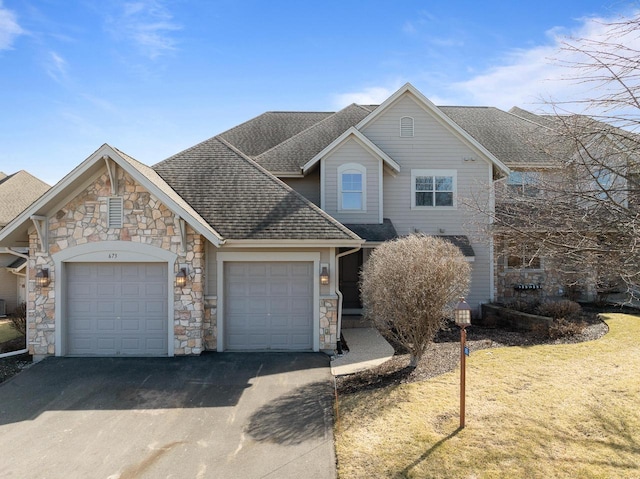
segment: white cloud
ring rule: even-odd
[[[66,60],[55,51],[49,51],[47,59],[45,65],[45,69],[47,73],[51,78],[59,83],[62,83],[68,78],[67,73],[67,64]]]
[[[122,10],[118,17],[108,22],[112,28],[116,28],[118,32],[122,32],[137,45],[143,54],[151,59],[155,59],[176,49],[177,42],[171,34],[176,31],[181,30],[181,26],[174,22],[171,12],[158,0],[141,0],[134,2],[125,2],[122,6]]]
[[[570,102],[579,98],[593,98],[601,88],[592,83],[586,83],[575,76],[585,71],[575,70],[568,66],[585,58],[562,49],[565,42],[571,42],[573,38],[585,39],[597,42],[606,40],[607,23],[619,21],[619,17],[613,18],[583,18],[580,26],[569,33],[557,27],[547,32],[549,42],[545,45],[536,46],[530,49],[516,50],[509,52],[502,64],[469,79],[452,84],[448,92],[449,96],[464,104],[489,105],[507,109],[513,106],[535,109],[544,107],[543,102],[550,99]],[[615,39],[629,48],[640,50],[640,39],[636,33]]]
[[[2,1],[0,0],[0,50],[6,50],[11,49],[15,38],[25,33],[18,23],[15,13],[10,10],[3,8]]]

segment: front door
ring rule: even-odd
[[[339,259],[340,277],[339,288],[343,295],[343,310],[361,309],[362,305],[359,288],[359,277],[363,262],[363,249],[354,253],[344,256]]]

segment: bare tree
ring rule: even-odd
[[[406,347],[410,354],[412,367],[416,367],[427,347],[433,340],[444,319],[451,316],[454,302],[468,291],[470,279],[470,267],[459,248],[440,238],[421,235],[411,235],[396,240],[384,243],[375,249],[364,266],[361,275],[361,291],[365,317],[370,318],[381,332]]]
[[[546,268],[552,268],[564,274],[568,285],[586,280],[605,288],[612,284],[626,284],[630,292],[637,292],[640,279],[640,138],[637,131],[640,126],[640,50],[633,45],[640,45],[640,14],[632,18],[604,25],[605,33],[595,38],[568,39],[563,45],[562,60],[556,60],[564,65],[569,73],[566,79],[580,85],[590,96],[547,102],[554,114],[525,116],[527,112],[514,112],[539,125],[536,133],[525,140],[530,142],[550,159],[548,169],[519,173],[529,178],[517,186],[504,179],[496,185],[496,204],[494,212],[481,205],[485,212],[493,215],[492,233],[507,255],[518,254],[524,245],[528,245],[527,261],[537,261],[544,257]]]

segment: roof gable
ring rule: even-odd
[[[370,114],[370,110],[357,105],[352,104],[315,124],[258,156],[254,158],[256,162],[274,174],[301,174],[303,166],[312,158],[334,141],[340,135]]]
[[[352,126],[341,135],[328,145],[305,164],[302,169],[305,174],[318,162],[322,159],[338,149],[351,138],[355,139],[359,144],[373,155],[381,160],[391,169],[396,172],[400,172],[400,165],[391,158],[358,130]]]
[[[215,245],[223,244],[223,238],[210,226],[202,218],[192,207],[175,193],[153,170],[120,151],[105,143],[84,161],[11,222],[7,227],[0,232],[0,243],[8,246],[26,236],[28,230],[31,225],[31,216],[46,216],[52,208],[74,195],[79,187],[95,175],[107,168],[107,162],[112,161],[124,170],[175,213],[187,221],[196,231],[204,236]]]
[[[355,127],[361,131],[382,115],[401,98],[407,95],[411,95],[417,103],[450,131],[479,154],[483,159],[493,165],[495,169],[502,173],[506,173],[510,170],[502,161],[497,158],[479,142],[444,113],[412,85],[408,82],[398,90],[360,122]]]
[[[352,242],[360,243],[360,238],[235,148],[222,138],[214,137],[194,147],[177,154],[155,165],[153,169],[202,215],[204,219],[228,240],[286,240],[301,241],[308,240]]]

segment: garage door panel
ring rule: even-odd
[[[71,263],[66,265],[65,274],[67,279],[66,298],[67,354],[74,355],[121,356],[166,356],[168,347],[168,286],[167,265],[162,263]]]
[[[313,346],[313,289],[314,273],[313,262],[270,262],[252,263],[233,262],[224,264],[225,346],[231,350],[310,350]]]

